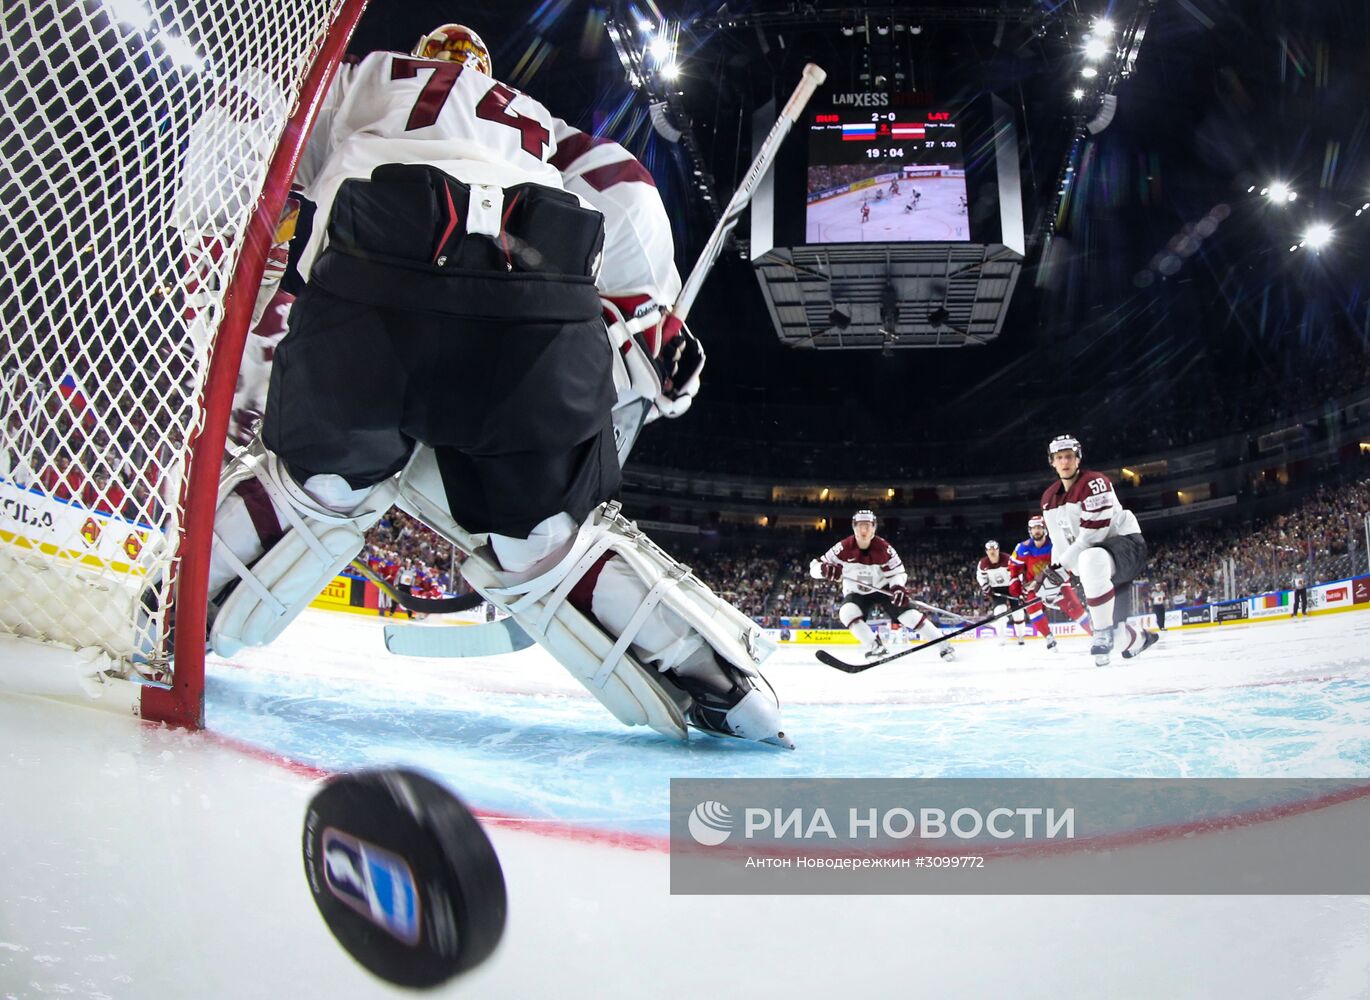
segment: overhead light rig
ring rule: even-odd
[[[627,83],[644,96],[654,129],[660,136],[683,149],[690,192],[715,224],[721,216],[721,205],[715,189],[715,180],[702,153],[681,100],[682,94],[677,84],[680,71],[678,44],[680,25],[667,20],[645,21],[629,3],[616,2],[606,19],[606,29],[624,71]]]

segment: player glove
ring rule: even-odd
[[[1041,576],[1037,588],[1037,596],[1050,608],[1059,608],[1062,589],[1067,581],[1064,571],[1058,566],[1052,565],[1047,567]]]
[[[824,562],[821,565],[823,575],[825,579],[835,581],[842,579],[844,570],[840,564]]]
[[[896,586],[891,589],[891,602],[897,610],[909,607],[915,601],[915,594],[906,584]]]

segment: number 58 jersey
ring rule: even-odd
[[[1140,526],[1134,514],[1122,506],[1108,477],[1098,472],[1081,470],[1073,484],[1067,490],[1059,480],[1047,488],[1042,499],[1042,511],[1047,524],[1055,561],[1070,570],[1075,571],[1080,552],[1111,537],[1140,533]]]
[[[341,68],[326,96],[296,174],[296,183],[317,207],[319,219],[327,219],[338,188],[347,178],[369,178],[374,167],[390,163],[426,163],[468,184],[506,188],[529,182],[569,191],[606,216],[602,290],[635,289],[659,302],[672,302],[681,285],[674,267],[670,224],[649,172],[619,144],[588,136],[555,117],[540,102],[472,68],[454,62],[421,59],[399,53],[376,52]],[[316,224],[298,266],[305,277],[326,239],[325,225]]]

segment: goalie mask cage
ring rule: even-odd
[[[78,657],[54,658],[26,642],[8,641],[0,648],[0,687],[31,669],[31,662],[77,664],[55,691],[84,691],[109,707],[180,725],[202,726],[207,576],[218,481],[232,394],[265,261],[305,138],[367,0],[6,0],[0,37],[0,201],[4,264],[0,271],[0,633],[81,651]],[[197,248],[213,246],[196,261],[212,293],[187,310],[186,266]]]

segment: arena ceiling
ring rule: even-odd
[[[649,165],[672,213],[682,265],[693,260],[750,158],[752,112],[791,86],[803,61],[818,57],[843,85],[860,86],[862,74],[887,76],[951,103],[989,92],[1004,99],[1017,115],[1027,247],[999,339],[965,352],[814,352],[783,345],[748,258],[745,230],[707,283],[692,322],[712,353],[705,395],[734,400],[764,388],[770,400],[815,401],[860,397],[860,405],[908,414],[921,406],[974,406],[977,399],[1018,394],[1027,404],[1065,382],[1098,391],[1081,394],[1081,415],[1111,393],[1134,392],[1133,405],[1167,405],[1166,386],[1188,384],[1202,371],[1215,387],[1256,368],[1302,376],[1333,369],[1370,342],[1370,245],[1369,62],[1370,4],[1345,0],[1315,4],[1283,0],[1121,0],[1112,3],[999,2],[892,5],[807,2],[586,4],[581,2],[499,3],[376,0],[354,39],[353,50],[409,46],[422,31],[445,20],[465,21],[482,32],[495,51],[496,75],[538,97],[569,121],[624,142]],[[669,26],[679,77],[634,83],[605,28],[614,19]],[[1084,35],[1101,15],[1126,23],[1140,11],[1147,15],[1145,38],[1080,100]]]

